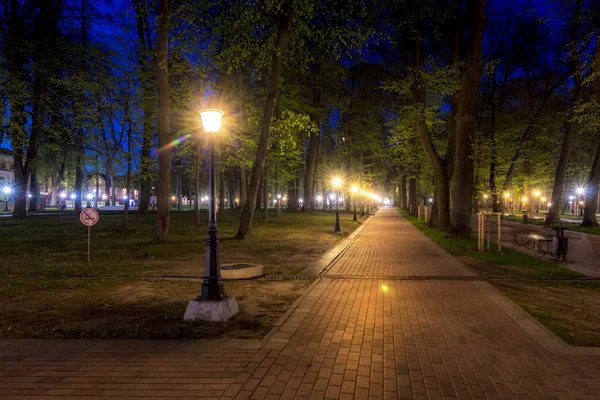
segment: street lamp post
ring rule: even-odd
[[[6,202],[5,203],[5,209],[4,211],[8,212],[9,210],[8,208],[9,198],[11,191],[12,191],[10,187],[6,186],[3,189],[3,191],[5,195]]]
[[[336,218],[334,230],[333,232],[338,234],[342,233],[340,225],[339,212],[339,193],[338,195],[337,190],[341,185],[341,179],[337,177],[333,179],[332,183],[335,190],[334,190],[336,194]]]
[[[352,186],[351,190],[352,194],[353,206],[354,210],[353,221],[357,221],[356,206],[356,196],[358,192],[359,191],[357,186]]]
[[[185,321],[198,319],[216,321],[225,321],[239,311],[237,304],[234,297],[228,297],[224,290],[221,274],[218,250],[218,235],[216,219],[216,180],[215,157],[215,138],[221,126],[223,111],[215,109],[205,109],[200,111],[202,123],[207,136],[209,164],[209,185],[208,226],[206,244],[205,270],[200,293],[196,300],[190,302],[184,316]]]
[[[205,270],[201,291],[200,299],[205,300],[221,300],[226,297],[221,276],[218,249],[218,233],[216,219],[216,180],[215,157],[215,137],[220,128],[223,111],[211,109],[207,109],[200,112],[203,126],[208,135],[209,181],[208,228],[207,232]]]
[[[484,199],[486,213],[488,210],[488,195],[486,194],[483,195]]]

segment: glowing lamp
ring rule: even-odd
[[[60,194],[60,198],[65,199],[67,196],[68,195],[64,192],[63,192],[61,193]]]
[[[71,194],[70,198],[73,200],[76,199],[76,194]]]
[[[580,187],[581,188],[577,188],[577,194],[581,195],[584,194],[584,188]]]
[[[538,190],[534,192],[534,196],[537,197],[539,197],[541,194],[542,193]]]
[[[5,187],[4,186],[3,191],[6,194],[10,194],[12,190],[11,189],[10,187]]]
[[[351,192],[353,193],[357,193],[359,190],[357,186],[352,186],[351,188]]]
[[[336,178],[333,178],[332,182],[333,186],[337,188],[337,187],[341,186],[342,181],[341,180],[339,177],[334,177]]]
[[[218,133],[220,128],[222,119],[223,111],[216,109],[204,109],[200,111],[200,113],[203,127],[206,133]]]
[[[324,199],[323,198],[321,195],[317,195],[319,196],[316,196],[317,201],[320,202]]]

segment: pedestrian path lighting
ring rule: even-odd
[[[485,207],[486,211],[488,211],[488,196],[489,195],[485,194],[482,196],[484,197]]]
[[[5,210],[3,210],[9,212],[8,205],[9,201],[9,197],[12,191],[12,190],[9,186],[5,186],[3,189],[3,193],[5,194]]]
[[[234,297],[228,297],[224,291],[220,268],[218,249],[218,236],[216,218],[216,181],[215,158],[215,146],[216,136],[221,126],[223,111],[216,109],[204,109],[200,111],[202,124],[208,140],[209,176],[208,229],[207,234],[205,268],[200,295],[194,300],[189,303],[183,319],[187,320],[194,320],[198,319],[215,321],[226,320],[239,311],[237,304]]]
[[[337,234],[341,234],[342,232],[340,227],[339,212],[339,196],[337,196],[337,191],[341,186],[342,182],[340,177],[334,177],[332,181],[332,185],[333,187],[336,192],[336,220],[334,230],[333,232]]]
[[[358,194],[359,190],[357,186],[355,185],[354,184],[351,188],[352,197],[354,210],[353,221],[357,221],[356,208],[356,195]]]
[[[537,189],[534,193],[534,197],[536,200],[536,214],[539,213],[539,204],[540,200],[539,197],[541,194],[542,193],[538,190]]]

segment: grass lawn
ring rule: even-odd
[[[466,239],[447,239],[445,233],[435,228],[425,228],[426,222],[410,216],[402,212],[405,217],[419,229],[436,242],[452,255],[472,269],[479,275],[484,276],[523,277],[581,277],[579,273],[572,271],[550,261],[540,259],[511,249],[504,246],[501,251],[481,252],[477,250],[477,237]],[[496,250],[497,246],[492,243],[491,250]]]
[[[476,236],[469,239],[446,239],[445,233],[433,228],[425,228],[425,221],[420,221],[402,211],[403,215],[419,229],[480,276],[509,278],[505,280],[493,280],[489,282],[567,343],[578,346],[600,346],[600,281],[585,282],[577,281],[568,281],[568,278],[581,278],[580,274],[562,267],[550,261],[541,260],[535,257],[505,248],[500,252],[478,252]],[[547,278],[549,277],[563,278],[567,281],[534,280],[536,278]],[[530,278],[524,282],[518,278]]]
[[[194,212],[173,212],[168,243],[159,245],[152,242],[154,215],[144,216],[131,215],[126,229],[122,229],[122,216],[106,213],[92,229],[92,263],[87,263],[87,230],[75,215],[36,216],[24,220],[0,219],[0,273],[6,277],[0,283],[0,338],[168,338],[181,339],[226,337],[243,338],[262,338],[280,317],[312,282],[306,279],[275,281],[251,280],[225,282],[227,294],[236,296],[241,312],[227,323],[186,322],[182,320],[188,302],[199,295],[201,280],[181,279],[148,279],[142,275],[203,275],[207,214],[202,214],[201,229],[196,228]],[[335,219],[333,213],[317,212],[309,214],[283,212],[278,219],[271,213],[266,221],[257,214],[249,240],[234,240],[240,214],[227,210],[218,216],[221,263],[238,262],[263,263],[267,274],[296,274],[315,261],[342,238],[332,233]],[[341,217],[342,228],[348,235],[361,223],[352,221],[352,215],[343,213]],[[92,278],[76,278],[68,275],[98,275]],[[34,275],[28,277],[13,275]]]
[[[194,212],[172,212],[168,244],[153,244],[154,215],[140,216],[131,214],[126,229],[122,229],[123,217],[112,213],[106,215],[100,214],[100,220],[92,229],[92,263],[87,264],[87,228],[79,222],[78,216],[71,214],[56,216],[36,216],[24,220],[0,219],[0,273],[4,275],[15,274],[40,274],[50,276],[60,276],[76,274],[103,275],[159,274],[166,275],[203,275],[207,213],[201,213],[201,229],[196,228]],[[233,239],[238,227],[239,213],[226,210],[218,216],[221,263],[247,262],[264,264],[266,274],[296,274],[313,262],[342,238],[332,234],[335,219],[333,213],[319,212],[308,214],[283,212],[278,219],[271,213],[266,221],[256,214],[250,238],[245,240]],[[341,214],[342,231],[350,233],[359,226],[361,222],[352,222],[352,214]]]
[[[577,346],[600,346],[600,282],[493,282],[494,286],[519,305],[526,311],[567,343]]]

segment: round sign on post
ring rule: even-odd
[[[99,216],[98,212],[94,209],[90,208],[86,209],[84,209],[80,214],[80,219],[81,223],[87,226],[92,226],[98,222]]]
[[[83,209],[80,215],[80,222],[88,227],[88,263],[90,262],[91,244],[91,226],[97,223],[99,218],[99,214],[96,210],[91,208]]]

